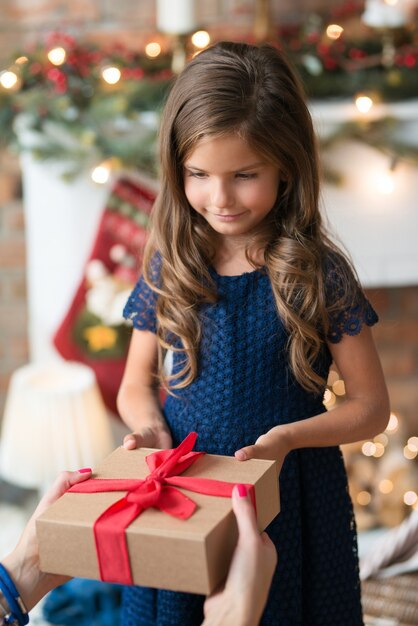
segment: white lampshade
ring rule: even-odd
[[[84,467],[93,467],[114,448],[109,420],[92,369],[83,364],[63,361],[50,364],[32,364],[24,366],[14,372],[10,383],[3,420],[0,447],[0,474],[5,480],[27,488],[37,488],[42,490],[48,487],[62,470],[74,470]]]

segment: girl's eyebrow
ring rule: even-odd
[[[231,172],[232,173],[237,173],[246,171],[254,169],[263,165],[264,165],[264,163],[260,161],[249,165],[244,166],[238,169]],[[206,171],[202,169],[195,166],[190,163],[185,163],[184,166],[187,169],[192,169],[203,173]]]

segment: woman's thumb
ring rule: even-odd
[[[243,534],[247,535],[256,533],[258,535],[258,531],[255,510],[249,495],[247,485],[240,484],[234,486],[232,494],[232,505],[234,513],[235,513],[240,536]]]

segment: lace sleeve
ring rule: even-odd
[[[368,326],[374,325],[378,320],[378,316],[361,288],[345,260],[339,259],[334,255],[327,261],[326,280],[326,291],[329,321],[329,326],[327,338],[331,343],[338,343],[345,334],[353,336],[359,334],[364,324]]]
[[[142,274],[131,293],[124,308],[123,313],[124,318],[132,322],[133,327],[139,330],[148,330],[156,334],[157,323],[156,314],[157,294],[147,284]],[[150,274],[152,281],[158,284],[161,265],[161,261],[159,256],[155,255],[151,261]]]

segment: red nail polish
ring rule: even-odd
[[[248,492],[247,487],[243,484],[238,484],[237,487],[238,493],[240,497],[246,497]]]
[[[80,473],[87,473],[92,471],[91,468],[82,468],[77,471]]]

